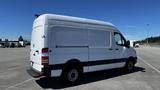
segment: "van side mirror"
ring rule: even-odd
[[[124,46],[129,47],[130,45],[130,41],[128,39],[126,42],[126,45]]]

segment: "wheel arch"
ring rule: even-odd
[[[68,69],[72,67],[75,67],[79,69],[82,74],[83,72],[83,67],[80,61],[81,60],[75,59],[71,59],[67,61],[64,65],[62,71],[62,76],[64,72],[67,68]]]
[[[129,61],[133,61],[135,65],[137,62],[137,57],[130,56],[127,61],[128,62]]]

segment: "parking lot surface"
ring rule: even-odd
[[[121,69],[109,70],[85,74],[85,75],[77,84],[73,85],[68,85],[61,81],[56,78],[51,79],[45,78],[37,79],[39,78],[32,78],[26,71],[29,67],[29,47],[25,47],[27,48],[0,48],[0,90],[50,90],[55,89],[76,90],[160,90],[160,48],[150,47],[144,47],[136,48],[137,53],[138,57],[138,62],[135,69],[132,73],[126,73]]]

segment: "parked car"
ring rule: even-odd
[[[137,43],[138,44],[135,44],[136,49],[137,48],[141,46]]]

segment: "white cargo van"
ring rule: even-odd
[[[129,45],[129,41],[126,41],[125,39],[118,29],[112,24],[108,22],[106,22],[94,20],[82,18],[67,16],[52,14],[44,14],[36,18],[34,22],[33,27],[31,42],[30,63],[31,69],[27,71],[33,76],[36,77],[42,76],[53,77],[58,77],[62,76],[65,79],[70,82],[74,82],[77,81],[82,73],[110,69],[116,68],[120,68],[124,67],[126,70],[131,71],[134,67],[137,61],[136,51],[132,48]]]

